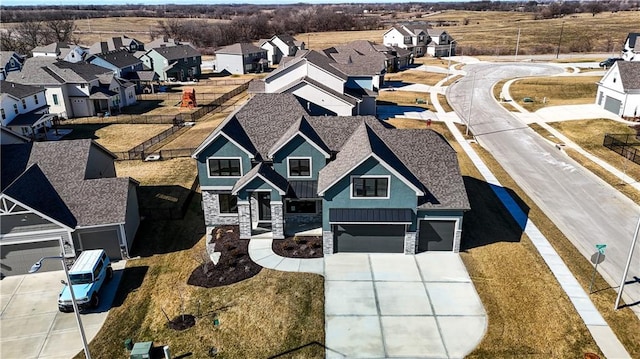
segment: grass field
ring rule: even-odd
[[[108,125],[92,124],[80,124],[76,125],[63,125],[60,127],[74,130],[63,139],[74,139],[91,138],[111,151],[116,152],[127,151],[145,141],[165,130],[171,127],[171,124],[141,124],[137,125],[131,124],[112,124]]]
[[[390,73],[385,75],[385,81],[402,81],[406,83],[415,83],[424,84],[432,86],[447,76],[444,74],[430,72],[415,70],[405,70],[403,71],[394,73]]]
[[[441,94],[438,94],[437,96],[439,104],[440,104],[445,112],[452,112],[453,110],[453,109],[449,103],[445,95]]]
[[[509,90],[512,98],[526,109],[532,112],[544,107],[551,106],[578,104],[588,104],[594,102],[597,90],[597,86],[596,82],[600,80],[601,76],[566,76],[563,77],[527,78],[513,82]],[[532,98],[534,103],[526,103],[522,100],[526,97]],[[500,92],[498,85],[494,89],[494,94]]]
[[[427,109],[431,107],[425,103],[418,104],[418,102],[425,102],[429,101],[429,93],[406,91],[381,91],[377,99],[379,101],[392,103],[403,106],[410,106],[419,107]],[[419,99],[419,101],[415,100]]]

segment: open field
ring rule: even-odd
[[[382,37],[386,29],[379,30],[357,31],[339,31],[316,33],[305,33],[294,35],[297,40],[304,41],[306,44],[307,49],[316,50],[320,50],[337,45],[346,43],[357,40],[366,40],[378,43],[382,43]]]
[[[600,80],[601,76],[566,76],[564,77],[528,78],[513,82],[509,90],[512,98],[526,109],[532,112],[547,106],[552,106],[578,104],[589,104],[594,102],[597,90],[597,86],[596,82]],[[527,103],[522,100],[526,97],[533,99],[534,103]],[[497,85],[493,93],[500,92]]]
[[[116,152],[127,151],[172,126],[169,124],[111,124],[107,125],[93,124],[79,124],[67,125],[63,124],[60,128],[68,128],[73,130],[70,134],[64,137],[64,139],[77,139],[90,138],[94,140],[111,151]]]
[[[446,77],[446,74],[435,73],[417,70],[405,70],[399,72],[393,73],[389,73],[385,75],[385,81],[402,81],[406,83],[416,83],[428,85],[433,86],[438,82]]]

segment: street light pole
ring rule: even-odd
[[[640,229],[640,217],[635,229],[634,235],[629,252],[628,258],[625,267],[619,288],[617,297],[615,303],[614,310],[619,310],[619,305],[625,284],[629,269],[631,263],[632,257],[637,241],[638,237],[638,233]]]
[[[72,283],[70,279],[69,272],[66,265],[64,255],[61,254],[60,256],[47,257],[43,257],[38,261],[34,264],[28,272],[33,273],[37,272],[42,266],[42,261],[49,259],[57,259],[61,260],[64,270],[66,278],[67,284],[69,288],[71,296],[73,309],[80,334],[86,359],[91,359],[87,341],[83,325],[80,316]]]
[[[475,77],[476,73],[474,72],[472,76],[472,82],[471,95],[470,100],[466,127],[465,136],[469,136],[469,129],[471,117],[471,111],[472,107],[473,99],[475,84]]]
[[[514,61],[517,61],[518,52],[519,48],[520,36],[521,30],[519,27],[518,30],[517,40],[515,52]]]
[[[557,49],[556,57],[558,60],[559,56],[560,48],[563,34],[564,22],[565,21],[562,21],[561,30],[560,34],[559,41]]]

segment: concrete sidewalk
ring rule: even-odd
[[[295,258],[288,258],[282,257],[273,252],[272,245],[273,239],[269,238],[252,238],[249,243],[248,250],[251,260],[261,266],[265,268],[288,272],[304,272],[324,275],[324,258],[305,259]]]
[[[450,112],[443,116],[439,112],[439,117],[444,120],[448,128],[458,142],[488,183],[493,184],[492,188],[496,194],[518,223],[526,223],[525,232],[529,237],[559,283],[567,295],[590,332],[596,343],[607,358],[631,358],[628,353],[599,312],[587,294],[580,285],[556,251],[536,226],[520,208],[514,200],[489,169],[455,126],[455,122],[461,122],[455,113]],[[432,96],[436,109],[443,109],[437,102],[437,97]]]

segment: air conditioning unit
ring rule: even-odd
[[[152,154],[148,156],[143,160],[146,161],[156,161],[161,160],[161,158],[160,154]]]

